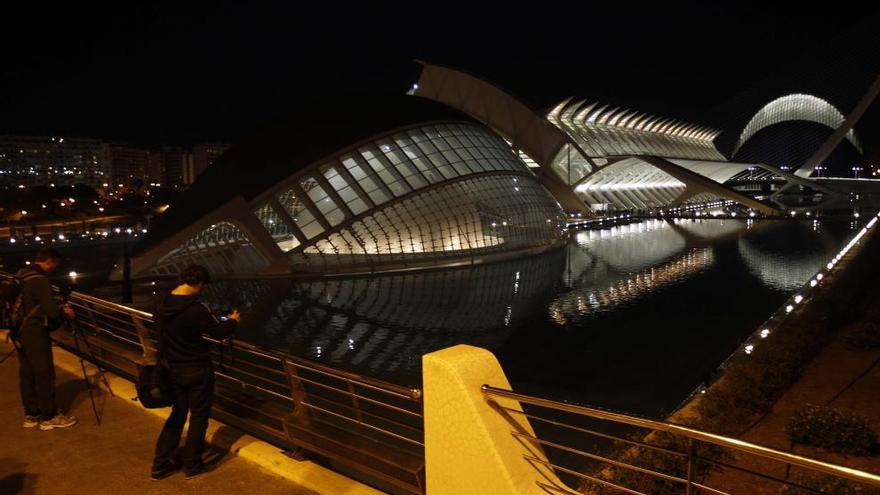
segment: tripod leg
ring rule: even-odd
[[[95,417],[97,425],[101,426],[101,417],[98,411],[91,385],[88,377],[84,359],[82,357],[82,352],[80,348],[78,335],[76,330],[74,327],[73,334],[74,342],[77,352],[80,356],[80,363],[83,376],[87,389]],[[84,343],[88,346],[87,342]]]
[[[99,427],[101,424],[101,417],[98,411],[97,407],[93,393],[91,384],[89,380],[83,359],[80,359],[81,368],[86,385],[96,422]]]

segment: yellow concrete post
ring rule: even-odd
[[[536,482],[559,486],[563,486],[559,480],[540,463],[527,461],[523,456],[528,455],[546,460],[542,451],[531,443],[516,438],[510,433],[514,428],[525,434],[535,434],[527,420],[521,415],[508,413],[506,417],[488,403],[480,389],[483,384],[509,389],[510,385],[494,354],[484,349],[465,345],[458,345],[423,356],[423,390],[427,492],[431,495],[506,495],[547,494]],[[519,402],[499,399],[502,406],[521,411]]]

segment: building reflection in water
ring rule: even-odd
[[[581,317],[600,312],[612,310],[619,305],[633,302],[648,293],[667,285],[683,281],[690,276],[706,269],[712,265],[714,260],[711,248],[694,248],[689,252],[672,260],[622,279],[614,281],[609,287],[597,288],[587,285],[577,290],[566,293],[551,302],[548,309],[552,319],[559,325],[566,325]]]
[[[722,360],[728,347],[736,345],[739,334],[746,335],[771,311],[773,293],[783,300],[790,290],[807,280],[840,243],[841,233],[816,232],[806,223],[734,220],[651,220],[603,230],[577,232],[565,248],[549,254],[508,262],[427,272],[345,278],[236,280],[211,283],[206,290],[205,300],[216,309],[240,307],[245,318],[239,337],[253,343],[401,384],[418,386],[422,354],[464,342],[505,353],[526,353],[519,362],[549,371],[560,364],[552,349],[539,349],[534,346],[585,346],[560,337],[548,338],[562,328],[608,333],[602,315],[614,315],[614,329],[605,347],[620,361],[628,360],[626,340],[631,338],[630,322],[659,311],[681,311],[673,307],[659,307],[648,298],[663,293],[687,303],[710,307],[714,301],[760,290],[764,307],[756,303],[754,311],[762,314],[742,314],[723,332],[715,326],[712,343],[686,339]],[[676,333],[689,334],[689,315],[674,313],[662,317],[677,323],[657,334],[674,341]],[[513,345],[514,336],[528,345]],[[707,369],[718,363],[699,363]]]
[[[308,281],[282,279],[224,281],[209,284],[204,299],[214,308],[242,308],[244,322],[239,337],[255,344],[319,360],[373,376],[412,385],[420,382],[420,359],[422,354],[453,345],[463,343],[494,349],[503,344],[525,316],[539,313],[555,290],[564,267],[565,253],[561,250],[549,254],[510,262],[439,271],[369,277],[324,279]]]
[[[799,288],[815,274],[817,270],[825,264],[829,252],[834,252],[838,244],[837,240],[821,231],[819,220],[787,223],[788,227],[785,238],[769,232],[759,232],[752,235],[741,237],[737,240],[737,248],[740,256],[749,272],[761,281],[765,286],[782,291],[793,291]]]

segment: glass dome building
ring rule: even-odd
[[[254,137],[232,147],[210,167],[177,202],[157,218],[132,255],[132,277],[175,275],[191,262],[205,265],[213,274],[231,276],[302,273],[374,273],[473,264],[546,251],[561,245],[565,227],[564,213],[558,202],[504,140],[470,117],[443,104],[418,97],[401,95],[373,96],[316,105],[256,133]],[[122,276],[119,267],[112,276]]]

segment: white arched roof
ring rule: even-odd
[[[818,123],[836,129],[844,123],[845,117],[838,109],[828,102],[813,95],[799,94],[791,94],[772,101],[760,109],[743,129],[733,153],[734,156],[745,142],[762,129],[779,123],[791,121],[808,121]],[[862,153],[861,144],[851,129],[846,135],[847,139]]]

